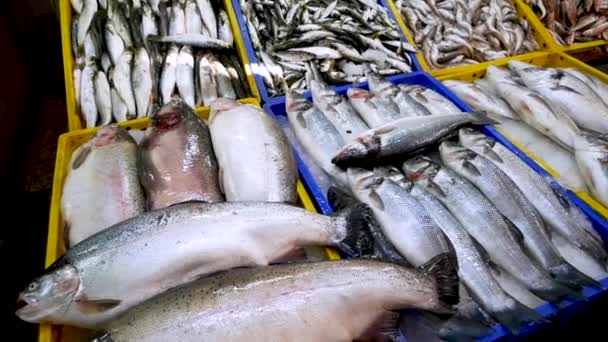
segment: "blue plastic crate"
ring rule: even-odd
[[[251,66],[259,91],[261,99],[261,103],[265,104],[272,99],[284,100],[285,96],[279,96],[271,97],[263,80],[262,76],[255,72],[258,64],[257,60],[251,40],[239,2],[239,0],[232,0],[232,2],[235,12],[240,30],[242,34],[248,56]],[[401,36],[403,42],[409,43],[408,42],[400,27],[397,23],[393,14],[384,1],[378,1],[379,5],[387,10],[387,13],[394,22]],[[412,72],[414,72],[422,70],[415,53],[408,53],[412,61]]]
[[[481,131],[504,145],[518,156],[527,164],[538,173],[550,180],[551,186],[558,191],[567,195],[587,216],[604,241],[608,241],[608,221],[598,214],[573,193],[562,187],[555,179],[496,130],[491,126],[484,126]],[[414,84],[427,87],[443,95],[464,111],[473,111],[467,105],[438,81],[428,74],[423,72],[417,72],[406,75],[387,77],[389,81],[398,84]],[[564,301],[561,308],[548,303],[539,307],[535,310],[544,317],[549,318],[555,315],[570,315],[582,309],[594,299],[608,292],[586,287],[582,293],[588,300],[587,302],[575,301]],[[314,202],[317,209],[325,214],[329,214],[333,212],[324,193],[319,188],[308,169],[296,152],[296,157],[300,174],[306,188]],[[537,331],[545,324],[535,324],[522,327],[518,335],[514,336],[501,325],[495,326],[492,334],[481,339],[482,341],[515,340],[523,336],[529,335]],[[285,103],[284,98],[275,98],[263,106],[266,111],[276,116],[286,116]],[[335,87],[336,91],[344,96],[351,85]],[[600,282],[608,289],[608,277]],[[368,89],[367,83],[363,83],[358,87]],[[306,93],[306,97],[311,100],[310,93]]]

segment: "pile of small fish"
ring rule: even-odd
[[[332,216],[320,215],[295,206],[297,171],[293,152],[278,122],[259,108],[224,99],[213,102],[208,124],[199,118],[183,100],[175,98],[151,116],[150,125],[138,147],[124,129],[117,125],[102,126],[92,138],[73,153],[63,191],[61,205],[69,250],[41,276],[35,280],[19,295],[17,315],[27,321],[69,325],[105,331],[96,341],[194,341],[257,340],[344,341],[396,333],[397,310],[415,308],[441,314],[448,314],[457,298],[446,295],[442,273],[447,266],[441,259],[426,271],[386,262],[355,259],[342,261],[293,263],[300,260],[301,249],[310,246],[331,246],[339,248],[353,257],[396,255],[383,241],[369,208],[360,202],[348,203]],[[238,314],[239,319],[226,326],[226,317]],[[288,265],[267,265],[290,260]]]
[[[583,1],[567,0],[525,0],[538,15],[554,38],[561,45],[571,45],[578,42],[588,42],[593,40],[608,39],[608,3],[600,0],[587,0]]]
[[[417,46],[422,52],[426,61],[431,68],[436,69],[472,64],[516,55],[536,50],[539,48],[531,33],[530,27],[526,20],[518,17],[511,1],[482,0],[476,1],[443,0],[435,1],[413,0],[414,1],[396,0],[395,4],[414,36],[414,40]]]
[[[484,110],[498,117],[502,116],[511,119],[520,119],[567,150],[574,154],[579,170],[590,194],[608,207],[608,103],[604,101],[608,96],[608,86],[602,81],[575,68],[544,68],[517,61],[513,61],[508,64],[509,70],[491,66],[487,70],[484,78],[473,83],[449,80],[443,83],[476,110]]]
[[[247,97],[248,91],[243,70],[232,49],[234,40],[226,11],[213,6],[209,0],[147,0],[132,1],[108,0],[71,0],[74,11],[72,22],[72,52],[75,60],[73,74],[76,111],[81,113],[87,128],[149,116],[159,104],[167,104],[176,92],[191,106],[208,105],[219,97],[236,98]]]
[[[254,72],[262,76],[271,96],[281,95],[285,93],[285,89],[304,89],[307,84],[305,77],[308,62],[313,62],[319,71],[317,78],[329,83],[362,82],[365,72],[369,70],[385,75],[410,72],[412,62],[407,52],[414,52],[413,47],[403,41],[397,26],[386,10],[374,0],[359,0],[355,1],[339,0],[270,1],[240,0],[240,5],[255,52],[257,60]]]
[[[545,301],[558,303],[565,299],[584,299],[580,291],[583,286],[602,287],[596,280],[606,276],[608,256],[601,239],[586,216],[565,196],[504,146],[467,125],[493,123],[479,112],[463,113],[447,99],[432,90],[415,85],[429,103],[417,102],[408,91],[413,86],[393,84],[368,73],[370,91],[352,88],[347,93],[349,100],[324,87],[321,92],[313,81],[312,103],[293,90],[287,93],[286,111],[290,127],[303,151],[332,178],[335,187],[329,188],[328,199],[338,210],[351,201],[361,201],[370,207],[386,239],[384,244],[397,251],[391,258],[424,269],[439,262],[456,268],[445,267],[444,278],[453,280],[439,284],[447,295],[460,294],[461,302],[456,308],[456,315],[446,320],[435,317],[429,318],[434,332],[447,339],[480,337],[489,333],[495,321],[516,333],[523,322],[543,322],[543,318],[532,310]],[[453,287],[456,271],[464,288]],[[440,143],[438,153],[432,153],[432,148]],[[449,139],[457,132],[458,140]]]

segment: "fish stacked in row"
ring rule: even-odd
[[[526,0],[548,29],[556,41],[561,45],[570,45],[580,42],[588,42],[593,40],[608,39],[608,24],[607,20],[608,8],[608,3],[598,0],[575,1],[571,0]]]
[[[271,96],[283,95],[286,89],[302,89],[306,87],[305,75],[307,68],[306,62],[313,62],[319,71],[318,78],[332,84],[361,81],[366,71],[369,70],[385,75],[410,72],[412,62],[407,52],[414,52],[413,48],[403,41],[397,26],[386,10],[374,0],[362,0],[356,1],[336,0],[332,1],[318,0],[293,1],[289,0],[273,1],[262,1],[240,0],[240,5],[257,59],[256,72],[262,76]]]
[[[420,0],[410,1],[396,0],[395,4],[408,25],[417,46],[422,52],[426,61],[431,68],[436,69],[472,64],[503,58],[537,50],[538,46],[532,35],[528,22],[517,16],[513,3],[509,0],[505,1],[484,0],[478,1],[463,1],[451,0],[429,1]]]
[[[87,128],[149,116],[158,105],[168,103],[174,94],[179,94],[191,107],[208,105],[219,97],[242,98],[248,95],[245,75],[232,49],[234,40],[226,12],[213,6],[209,0],[139,1],[129,2],[114,0],[101,1],[93,0],[71,0],[74,13],[72,24],[72,51],[75,62],[73,73],[74,90],[77,112],[81,112]],[[216,53],[209,50],[226,50],[225,53]]]
[[[484,78],[473,83],[448,80],[443,83],[477,110],[485,110],[498,116],[502,115],[512,119],[520,118],[524,122],[552,140],[561,147],[573,153],[580,173],[591,195],[600,202],[608,207],[608,101],[608,85],[592,76],[573,68],[543,68],[521,62],[513,61],[508,64],[509,70],[491,66],[487,70]]]
[[[436,332],[444,338],[463,337],[471,338],[486,335],[495,320],[516,333],[523,322],[540,322],[544,319],[532,310],[545,301],[557,304],[566,298],[583,299],[580,291],[583,286],[601,286],[595,279],[605,277],[608,258],[601,239],[580,209],[505,147],[472,128],[460,128],[472,124],[487,124],[492,122],[477,113],[453,112],[445,103],[450,101],[433,91],[435,106],[444,111],[425,113],[414,103],[403,100],[408,94],[400,87],[368,74],[371,95],[361,90],[351,89],[347,92],[352,101],[364,98],[368,103],[366,112],[344,111],[348,103],[345,99],[337,106],[329,107],[313,93],[314,105],[294,92],[288,92],[286,110],[291,126],[299,143],[315,163],[332,177],[335,186],[327,193],[330,202],[349,195],[366,204],[371,208],[387,241],[408,264],[421,269],[440,263],[454,267],[446,267],[443,279],[453,279],[456,272],[465,289],[447,287],[446,293],[466,293],[461,298],[470,296],[473,300],[458,304],[456,315],[446,321],[434,317],[430,319]],[[350,124],[349,131],[354,129],[356,120],[368,122],[371,129],[348,136],[340,135],[344,128],[332,120],[339,108],[343,125]],[[439,153],[418,154],[430,150],[440,142]],[[374,124],[366,118],[372,116],[383,118]],[[446,140],[456,132],[460,141]],[[334,93],[334,99],[341,97]]]
[[[405,266],[370,260],[295,263],[267,266],[272,263],[297,260],[301,249],[310,246],[331,246],[340,248],[352,256],[378,256],[395,254],[383,241],[368,206],[350,202],[332,216],[319,215],[295,206],[297,172],[292,151],[278,122],[258,108],[228,100],[214,101],[208,126],[181,100],[175,99],[155,113],[138,147],[126,131],[115,125],[101,127],[93,137],[76,151],[71,159],[62,197],[62,214],[66,223],[70,247],[64,255],[19,295],[17,315],[27,321],[70,325],[105,331],[96,341],[299,340],[306,341],[353,340],[396,335],[397,310],[415,308],[448,315],[456,298],[444,295],[445,280],[439,279],[446,265],[438,263],[430,270],[415,270]],[[236,315],[240,318],[226,326],[226,317]]]

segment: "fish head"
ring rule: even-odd
[[[295,113],[303,111],[308,110],[312,105],[305,97],[302,92],[297,91],[293,90],[288,90],[286,93],[286,113]]]
[[[171,129],[181,123],[192,110],[180,97],[174,96],[167,104],[161,107],[151,115],[151,119],[150,126],[157,130],[163,131]]]
[[[412,185],[404,174],[397,167],[390,165],[392,166],[382,166],[374,168],[374,173],[383,177],[389,179],[394,182],[405,188],[409,189]]]
[[[16,316],[26,321],[36,323],[40,322],[55,321],[54,317],[62,316],[67,310],[71,304],[80,286],[80,279],[77,269],[73,266],[67,263],[63,263],[54,267],[48,272],[32,281],[19,295],[17,302]]]
[[[454,141],[447,140],[440,143],[439,150],[442,162],[447,165],[457,162],[470,159],[475,156],[474,152]]]
[[[349,88],[347,92],[347,96],[351,102],[356,101],[360,101],[364,102],[370,99],[370,93],[367,91],[363,89],[357,88]]]
[[[372,190],[383,182],[384,177],[381,175],[369,170],[362,168],[352,167],[347,169],[347,175],[349,182],[350,186],[354,193],[357,193],[361,191]]]
[[[485,78],[486,78],[494,82],[508,81],[512,81],[512,73],[505,69],[494,66],[489,66],[486,71],[486,73]]]
[[[472,148],[477,147],[492,147],[495,142],[484,134],[475,129],[468,127],[459,129],[458,136],[460,141],[462,145],[472,149]]]
[[[344,166],[363,165],[368,165],[371,160],[380,153],[381,145],[380,137],[374,134],[367,134],[355,138],[348,144],[338,151],[332,160],[333,163],[340,167]]]
[[[427,180],[433,178],[438,171],[439,167],[433,160],[426,156],[418,155],[405,161],[402,166],[402,170],[410,181],[414,183]]]
[[[125,129],[116,124],[106,125],[99,128],[91,140],[92,147],[101,147],[117,143],[124,141],[133,141],[132,137],[129,134]]]

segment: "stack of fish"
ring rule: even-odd
[[[583,1],[565,0],[524,0],[533,8],[555,39],[561,45],[571,45],[577,42],[586,42],[603,39],[608,41],[608,3],[598,0],[587,0]]]
[[[70,325],[106,331],[97,341],[196,341],[257,340],[348,341],[396,333],[397,310],[415,308],[446,315],[456,299],[445,295],[444,263],[437,262],[432,269],[423,271],[378,261],[360,260],[295,263],[302,248],[309,246],[335,246],[353,256],[395,254],[385,245],[380,245],[374,237],[379,235],[368,206],[359,202],[349,203],[332,216],[319,215],[295,206],[297,173],[293,153],[279,124],[259,108],[224,99],[212,103],[209,124],[199,119],[183,100],[176,98],[153,114],[142,142],[137,146],[125,130],[116,125],[101,127],[93,137],[76,151],[71,159],[62,197],[62,209],[69,246],[68,252],[19,295],[17,315],[27,321]],[[226,318],[236,315],[240,318],[227,326]],[[266,265],[291,260],[289,265]]]
[[[451,112],[447,99],[429,89],[426,98],[444,111],[432,113],[428,105],[413,100],[407,90],[410,86],[397,86],[368,73],[370,92],[353,88],[347,92],[350,102],[327,89],[319,94],[313,82],[312,104],[296,92],[288,91],[286,109],[290,125],[305,153],[332,178],[335,185],[327,194],[331,203],[349,193],[370,207],[388,244],[410,265],[424,269],[437,263],[456,266],[457,270],[447,267],[444,276],[448,280],[456,271],[466,290],[450,287],[444,288],[447,294],[468,293],[473,300],[458,305],[456,316],[446,321],[432,317],[433,330],[444,338],[473,338],[487,334],[495,320],[516,333],[523,322],[543,322],[543,318],[532,310],[545,301],[557,303],[566,298],[582,299],[582,286],[602,286],[594,279],[605,278],[608,258],[601,239],[580,209],[505,147],[472,128],[459,128],[464,125],[492,123],[478,113]],[[419,154],[423,150],[431,149],[440,141],[439,153]],[[459,141],[444,140],[458,131]],[[364,123],[373,128],[364,131]]]
[[[136,1],[130,2],[115,0],[71,0],[74,11],[72,22],[72,51],[75,61],[73,75],[76,110],[81,113],[87,128],[144,117],[152,113],[155,106],[169,102],[174,93],[178,94],[191,106],[208,105],[218,97],[241,98],[248,96],[248,89],[243,71],[232,49],[234,39],[226,11],[213,6],[209,0],[176,0]],[[215,49],[218,53],[209,52]]]
[[[386,9],[373,0],[348,1],[344,0],[264,1],[240,0],[240,5],[255,52],[257,61],[254,71],[262,76],[271,96],[281,95],[285,93],[285,89],[302,89],[306,88],[305,73],[307,69],[306,62],[312,61],[319,70],[318,78],[330,83],[349,83],[361,81],[366,71],[370,70],[385,75],[410,72],[412,62],[407,52],[414,52],[413,48],[403,41],[395,23],[389,16]]]
[[[395,4],[414,36],[414,40],[417,46],[422,52],[426,61],[431,68],[436,69],[472,64],[502,58],[533,51],[539,48],[531,33],[529,25],[524,19],[518,17],[513,4],[510,0],[502,1],[489,0],[471,1],[447,0],[431,1],[418,0],[412,1],[396,0]]]
[[[446,86],[477,110],[485,110],[498,116],[502,115],[512,119],[520,119],[567,150],[573,153],[580,173],[591,195],[608,207],[608,118],[608,104],[604,101],[608,96],[608,85],[592,76],[573,68],[544,68],[517,61],[513,61],[508,64],[509,70],[491,66],[487,70],[484,78],[474,83],[449,80],[443,82]]]

